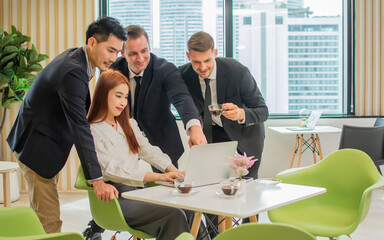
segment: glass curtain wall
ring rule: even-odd
[[[109,0],[108,15],[118,18],[123,25],[138,24],[144,27],[149,34],[151,49],[153,53],[168,60],[178,66],[188,62],[185,52],[187,51],[186,42],[192,34],[198,31],[206,31],[213,36],[220,56],[225,56],[225,34],[231,34],[233,45],[231,50],[234,58],[249,68],[263,94],[272,115],[297,115],[301,109],[314,110],[322,110],[324,114],[343,114],[347,112],[346,101],[348,66],[345,61],[348,47],[347,41],[349,32],[344,13],[348,11],[346,3],[342,0],[188,0]],[[225,32],[225,21],[224,6],[232,2],[232,32]]]

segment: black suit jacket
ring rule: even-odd
[[[254,156],[259,159],[250,170],[250,176],[256,177],[264,145],[265,131],[263,122],[267,121],[268,115],[268,109],[255,80],[248,69],[237,61],[230,58],[216,58],[217,70],[216,80],[217,92],[217,100],[218,104],[225,103],[234,103],[239,107],[244,109],[245,113],[245,124],[240,124],[236,121],[233,121],[221,116],[224,130],[231,139],[238,141],[238,149],[241,153],[246,152],[248,156]],[[190,62],[178,68],[194,100],[196,107],[202,116],[204,112],[204,101],[199,80],[198,75],[194,70]]]
[[[199,119],[199,115],[189,92],[178,70],[175,65],[151,53],[150,56],[150,61],[144,72],[138,100],[137,122],[140,128],[145,134],[151,144],[157,146],[171,158],[173,164],[177,167],[177,161],[183,153],[184,150],[175,118],[170,110],[171,102],[177,110],[184,124],[193,119]],[[120,71],[129,79],[129,71],[126,59],[121,57],[110,67]]]
[[[7,141],[13,151],[18,152],[19,160],[44,178],[52,178],[63,168],[73,144],[75,145],[87,179],[95,179],[102,176],[101,170],[95,152],[93,138],[90,131],[90,126],[86,118],[90,103],[89,87],[88,86],[87,64],[85,54],[82,48],[73,48],[67,50],[56,57],[52,62],[47,65],[34,81],[24,100],[15,122],[9,134]]]

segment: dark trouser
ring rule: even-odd
[[[133,228],[150,234],[156,237],[157,240],[165,240],[174,239],[183,232],[190,232],[190,226],[193,220],[194,212],[171,207],[164,206],[128,199],[123,198],[120,193],[137,189],[135,187],[129,186],[119,183],[109,183],[115,186],[119,193],[119,197],[118,201],[120,205],[125,219],[129,226]],[[206,231],[203,223],[201,223],[197,239],[206,240],[210,240],[209,236],[205,233]],[[94,221],[91,225],[92,230],[101,232],[102,230]]]

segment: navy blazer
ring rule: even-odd
[[[20,109],[16,120],[9,134],[7,141],[11,149],[18,153],[19,160],[41,176],[48,179],[53,177],[62,169],[66,162],[71,149],[74,143],[83,167],[86,179],[95,179],[102,176],[101,170],[97,160],[94,144],[89,125],[86,118],[90,103],[90,97],[88,84],[89,80],[87,73],[87,64],[85,54],[82,48],[73,48],[65,51],[59,55],[45,67],[35,80],[27,94]]]
[[[245,124],[240,124],[236,121],[233,121],[221,116],[224,130],[231,139],[238,141],[238,150],[242,153],[246,152],[248,156],[254,156],[260,160],[264,145],[265,131],[263,122],[267,120],[269,114],[267,106],[257,85],[248,68],[231,58],[216,58],[217,70],[216,80],[217,92],[217,100],[218,104],[225,103],[232,103],[245,110]],[[198,75],[194,70],[190,62],[178,68],[194,100],[196,107],[202,116],[204,112],[204,101],[199,80]],[[258,161],[250,170],[250,176],[257,177],[257,171],[260,161]]]
[[[190,119],[199,119],[199,115],[195,106],[192,98],[176,66],[163,58],[159,58],[151,52],[150,57],[150,61],[144,72],[139,94],[138,102],[137,121],[140,128],[145,134],[151,144],[157,146],[171,158],[173,164],[177,167],[177,161],[184,151],[180,135],[175,118],[170,109],[171,103],[176,108],[185,126]],[[129,78],[129,73],[128,64],[125,58],[122,57],[117,59],[111,68],[121,71],[125,76]]]

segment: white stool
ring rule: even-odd
[[[18,199],[19,194],[17,180],[17,176],[15,172],[19,167],[18,163],[6,161],[0,161],[0,172],[3,176],[3,189],[4,207],[10,206],[11,202],[11,190],[10,192],[11,186],[11,178],[10,176],[12,172],[14,176],[13,178],[16,178],[17,194],[17,198],[15,199]]]

